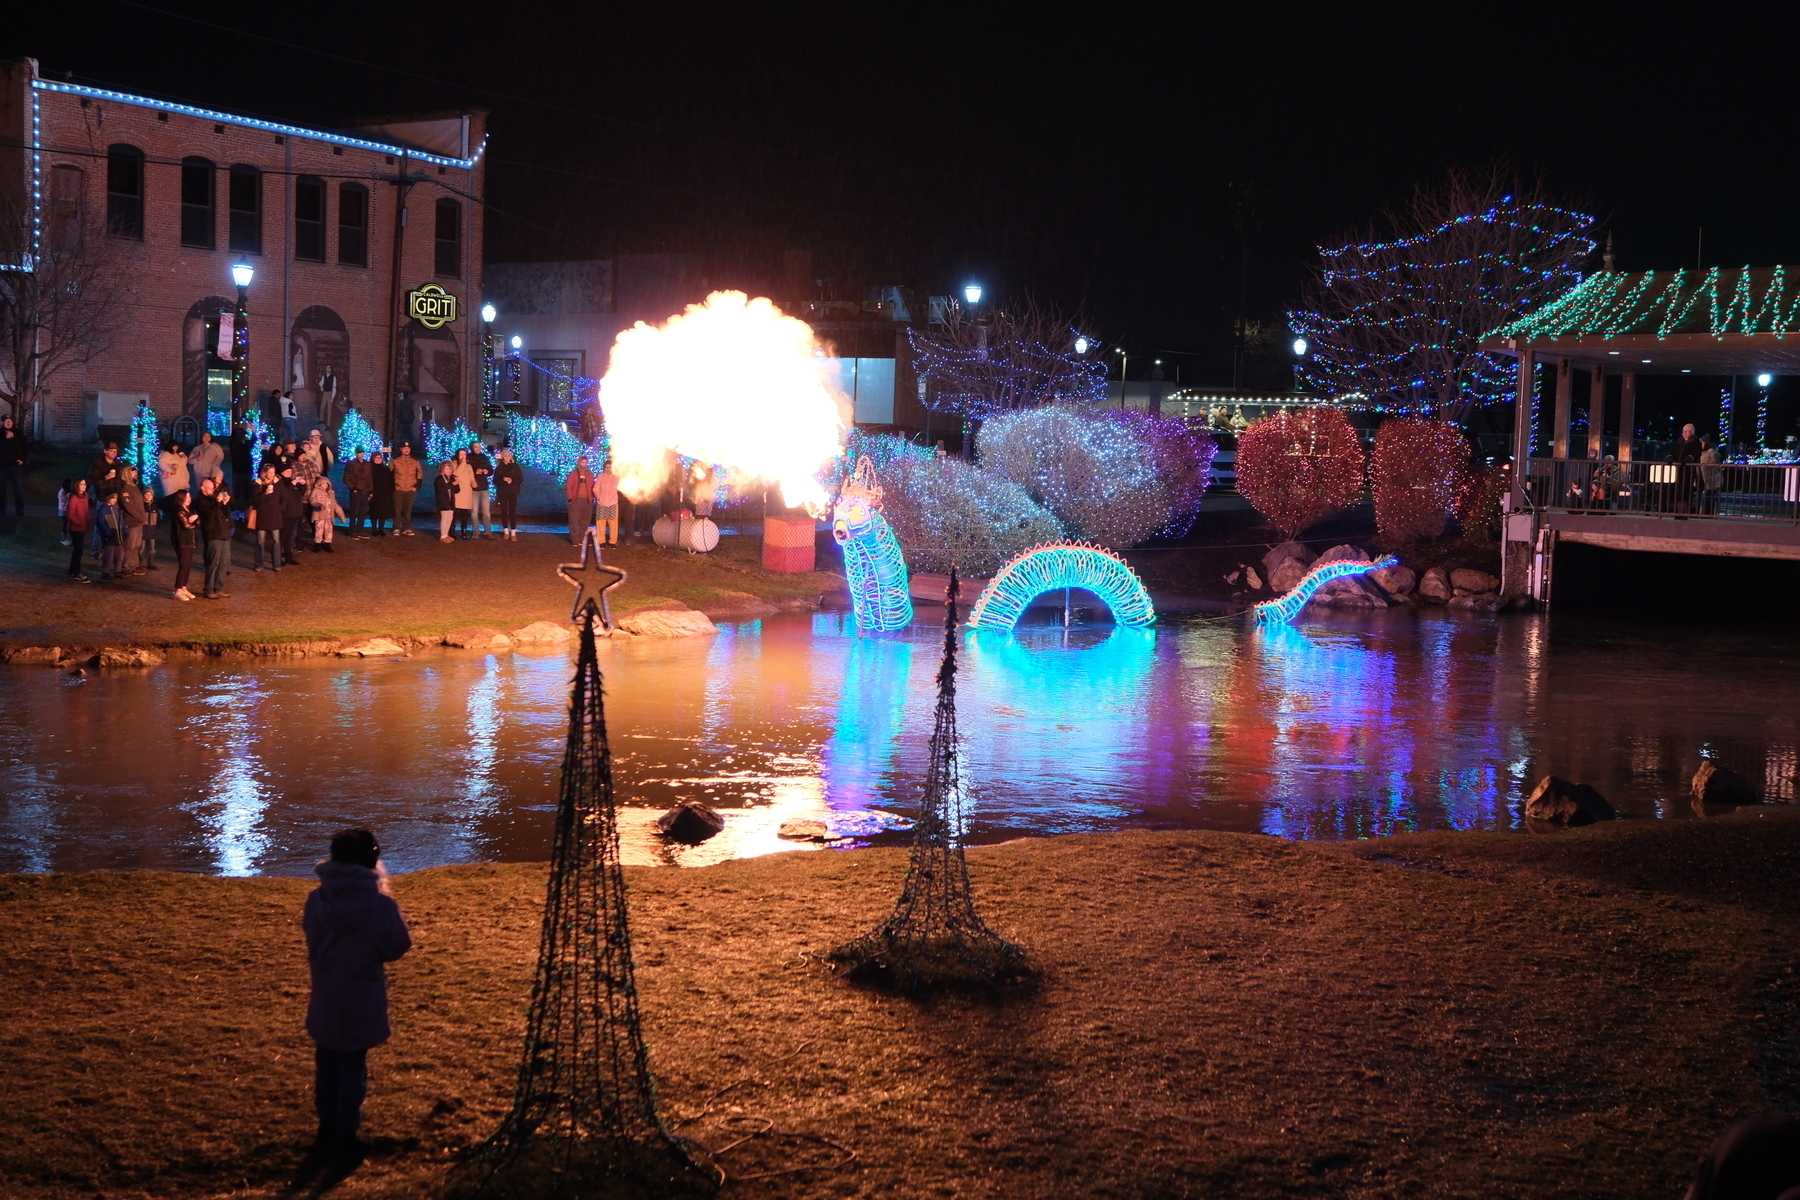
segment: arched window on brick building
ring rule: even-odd
[[[210,250],[216,248],[216,168],[212,161],[203,157],[190,156],[183,158],[181,165],[181,242],[183,246]]]
[[[460,278],[462,274],[462,208],[459,201],[448,197],[437,200],[436,207],[435,272],[439,276]]]
[[[229,169],[229,250],[261,254],[263,249],[262,206],[262,172],[254,166],[236,164]]]
[[[128,144],[118,143],[109,146],[107,157],[107,231],[110,236],[139,241],[144,240],[145,158],[143,151]]]
[[[302,175],[295,179],[294,222],[294,255],[296,259],[323,262],[326,258],[325,221],[325,183],[318,176]]]
[[[82,250],[85,172],[79,167],[71,164],[56,164],[50,172],[49,207],[49,244],[52,253],[78,255]]]
[[[368,266],[369,194],[367,187],[356,183],[344,183],[339,186],[338,209],[338,262],[345,265]]]

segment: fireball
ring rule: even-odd
[[[618,334],[600,391],[619,487],[634,501],[646,500],[662,487],[679,456],[725,467],[735,488],[760,481],[779,488],[784,504],[822,514],[828,497],[815,476],[843,451],[850,404],[821,371],[822,350],[808,324],[780,312],[769,299],[718,291],[655,328],[643,322]]]

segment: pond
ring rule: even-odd
[[[1258,631],[1237,620],[1166,622],[1153,629],[1050,625],[963,634],[958,699],[974,841],[1134,828],[1219,828],[1299,838],[1357,838],[1427,828],[1517,829],[1521,796],[1546,772],[1589,783],[1634,817],[1688,819],[1687,782],[1703,754],[1715,755],[1786,800],[1794,796],[1798,639],[1784,631],[1680,632],[1547,616],[1488,618],[1404,611],[1310,618],[1295,626]],[[392,867],[545,859],[566,724],[569,656],[433,650],[402,660],[184,659],[150,671],[90,672],[85,681],[45,668],[0,668],[0,871],[163,869],[234,875],[307,873],[333,829],[356,822],[378,830]],[[783,820],[824,818],[837,846],[901,841],[922,782],[942,636],[928,607],[908,631],[860,637],[847,613],[802,614],[724,627],[716,637],[602,644],[627,862],[691,865],[800,847],[776,836]],[[726,831],[698,848],[664,846],[650,824],[670,803],[700,799],[726,814]]]

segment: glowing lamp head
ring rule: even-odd
[[[1770,386],[1772,382],[1772,375],[1768,373],[1762,373],[1757,376],[1757,382],[1759,386],[1764,387]]]
[[[241,259],[230,268],[231,275],[236,286],[240,288],[248,288],[252,283],[254,276],[254,267],[245,259]]]
[[[1084,355],[1089,351],[1091,344],[1085,336],[1078,336],[1074,342],[1074,350],[1077,355]]]
[[[510,346],[515,351],[521,350],[523,345],[523,340],[521,335],[514,334],[510,339]]]
[[[1305,356],[1308,350],[1308,343],[1304,337],[1297,337],[1293,340],[1292,347],[1293,354],[1297,357],[1301,357]]]
[[[971,305],[979,304],[983,293],[981,286],[977,284],[969,284],[964,287],[963,294],[967,303]]]
[[[498,314],[497,310],[493,304],[487,302],[480,310],[483,321],[490,324],[496,320]]]

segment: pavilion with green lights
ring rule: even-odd
[[[1712,466],[1648,460],[1634,453],[1636,382],[1640,375],[1769,376],[1800,373],[1800,272],[1777,267],[1597,273],[1557,301],[1494,331],[1481,343],[1484,350],[1518,359],[1518,393],[1513,434],[1513,474],[1505,521],[1504,590],[1549,604],[1557,545],[1575,543],[1622,550],[1800,560],[1800,463],[1765,446],[1746,461]],[[1539,367],[1551,372],[1555,391],[1549,426],[1533,447]],[[1572,445],[1570,433],[1577,382],[1586,384],[1586,440]],[[1617,419],[1608,433],[1607,380],[1619,376]],[[1766,422],[1758,418],[1758,439],[1766,436]]]

